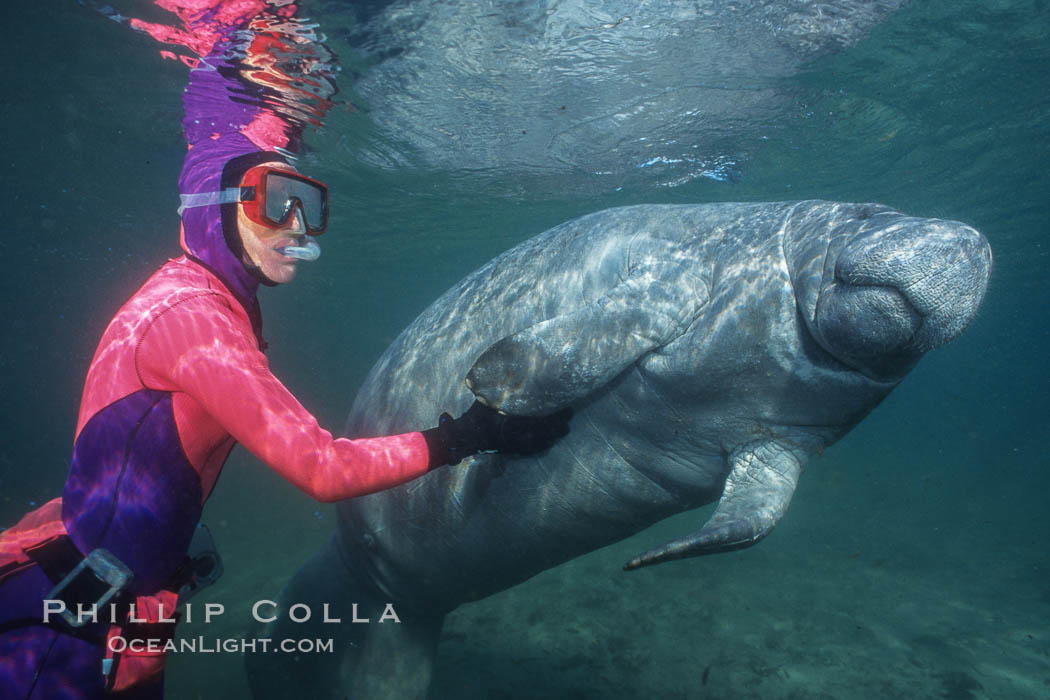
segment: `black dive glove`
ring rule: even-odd
[[[530,455],[544,451],[569,432],[568,423],[573,413],[570,407],[548,416],[534,417],[505,415],[476,401],[460,418],[454,419],[447,412],[440,415],[438,427],[422,431],[430,456],[429,465],[431,469],[448,464],[456,464],[466,457],[485,451]]]

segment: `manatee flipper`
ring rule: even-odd
[[[467,385],[482,402],[503,412],[518,415],[545,415],[569,405],[607,383],[643,355],[670,342],[681,334],[707,300],[706,287],[683,275],[678,266],[665,264],[637,268],[621,283],[596,300],[568,313],[548,319],[499,340],[482,353],[467,375]]]
[[[324,700],[380,700],[423,699],[430,684],[443,615],[418,615],[392,604],[397,620],[380,621],[388,611],[387,602],[373,588],[362,585],[349,571],[341,552],[340,536],[338,531],[296,574],[278,596],[276,610],[268,606],[261,610],[261,616],[278,618],[252,632],[252,637],[271,640],[270,652],[245,654],[245,663],[253,698],[257,700],[309,697]],[[273,653],[273,647],[285,639],[332,640],[331,653]],[[301,603],[310,607],[310,620],[298,624],[289,619],[289,607]],[[324,622],[326,611],[329,618],[340,622]]]
[[[721,497],[714,513],[701,530],[652,550],[630,560],[623,568],[628,570],[672,560],[745,548],[754,544],[769,534],[786,511],[793,495],[805,458],[803,452],[792,450],[778,442],[760,442],[747,445],[737,449],[730,456],[730,468]]]

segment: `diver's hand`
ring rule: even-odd
[[[490,451],[523,455],[530,455],[544,451],[568,433],[572,410],[567,408],[547,416],[538,417],[505,415],[477,401],[459,418],[454,419],[447,413],[441,414],[438,427],[423,431],[429,450],[431,468],[447,464],[455,464],[466,457],[482,452]]]

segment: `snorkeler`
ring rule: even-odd
[[[438,427],[419,432],[360,440],[333,439],[270,372],[263,352],[256,287],[292,281],[300,260],[316,259],[320,250],[314,238],[327,227],[327,190],[321,182],[302,176],[276,152],[254,151],[229,159],[216,171],[215,159],[197,159],[192,149],[183,174],[183,220],[181,242],[186,254],[163,265],[119,311],[104,333],[88,372],[79,415],[71,468],[62,496],[31,513],[0,537],[0,682],[6,698],[98,697],[108,689],[158,697],[162,689],[163,653],[113,653],[129,639],[171,638],[175,625],[162,623],[172,615],[188,571],[185,560],[205,503],[233,446],[238,442],[305,492],[321,501],[336,501],[392,487],[483,450],[529,453],[544,450],[567,431],[567,413],[545,418],[511,418],[477,403],[458,419],[443,415]],[[97,621],[76,618],[77,606],[98,612]],[[128,622],[131,603],[138,621]],[[106,642],[121,636],[120,646]],[[111,610],[120,617],[111,625]]]
[[[183,128],[189,148],[179,180],[182,256],[167,262],[123,305],[104,332],[88,370],[76,425],[71,468],[61,496],[33,511],[0,535],[0,698],[161,697],[163,690],[164,642],[173,638],[175,605],[217,576],[221,567],[199,518],[231,449],[238,442],[296,486],[320,501],[337,501],[392,487],[484,450],[527,454],[544,450],[568,431],[568,413],[539,418],[507,417],[476,402],[458,419],[443,413],[436,428],[392,436],[335,440],[271,373],[265,355],[257,288],[291,282],[299,265],[321,255],[317,239],[328,226],[328,191],[322,183],[299,174],[288,158],[297,151],[303,125],[318,122],[335,90],[323,50],[292,3],[164,0],[184,24],[181,30],[115,16],[158,39],[190,47],[199,57],[183,95]]]

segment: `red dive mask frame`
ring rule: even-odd
[[[286,227],[296,209],[298,209],[307,233],[314,236],[322,234],[327,229],[328,209],[328,188],[319,181],[288,170],[265,165],[250,168],[242,178],[238,199],[247,218],[260,225],[273,229],[280,229]]]
[[[302,175],[294,171],[263,164],[252,168],[245,172],[239,187],[232,187],[219,191],[179,195],[182,202],[178,211],[180,217],[185,209],[218,204],[239,203],[248,219],[262,226],[276,231],[286,227],[297,208],[308,235],[316,236],[325,232],[328,221],[328,191],[326,186],[319,181]]]

